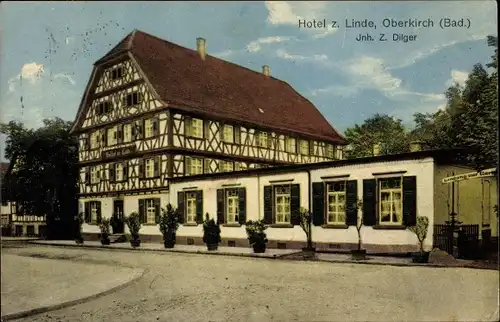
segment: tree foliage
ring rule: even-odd
[[[457,148],[464,152],[462,158],[465,163],[478,169],[482,169],[497,165],[498,159],[498,80],[498,57],[498,37],[488,36],[487,42],[489,46],[494,47],[494,54],[490,63],[485,66],[492,69],[491,73],[480,64],[475,64],[464,85],[454,84],[447,89],[445,93],[447,103],[445,108],[434,113],[418,113],[414,115],[415,128],[410,131],[404,128],[400,120],[395,120],[388,116],[378,114],[368,119],[361,125],[357,125],[346,130],[346,137],[351,146],[351,150],[347,152],[347,158],[363,157],[372,155],[374,144],[380,144],[380,154],[391,154],[407,152],[412,141],[420,141],[426,149],[442,149]]]
[[[37,129],[28,129],[21,123],[12,121],[0,126],[0,131],[7,135],[5,155],[15,164],[4,185],[4,189],[9,199],[17,203],[19,212],[28,215],[47,215],[48,226],[50,221],[70,222],[77,213],[77,181],[78,175],[77,158],[77,141],[68,134],[72,124],[59,118],[43,120],[43,126]]]

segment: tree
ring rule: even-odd
[[[75,139],[68,135],[72,123],[56,118],[43,121],[44,126],[37,129],[26,129],[23,124],[16,122],[1,125],[0,131],[7,135],[6,156],[16,165],[8,177],[6,183],[10,197],[18,206],[20,212],[27,215],[47,215],[48,234],[54,236],[59,232],[71,232],[68,228],[78,210],[77,191],[78,168],[77,163],[77,144]]]
[[[383,155],[388,154],[394,154],[406,152],[410,151],[410,138],[401,120],[393,118],[387,115],[376,114],[368,119],[361,125],[356,124],[355,126],[346,130],[345,135],[351,146],[351,150],[347,152],[346,158],[355,158],[372,156],[374,145],[379,144],[380,152],[379,153]]]

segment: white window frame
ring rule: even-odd
[[[190,175],[203,174],[203,159],[201,158],[194,158],[190,157],[190,167],[189,171]]]
[[[305,155],[309,155],[309,141],[305,140],[301,140],[300,143],[300,154]]]
[[[92,223],[98,222],[97,221],[97,215],[98,203],[96,202],[90,202],[90,212],[91,218],[90,218]]]
[[[226,221],[229,225],[230,224],[238,223],[239,205],[238,189],[226,189]]]
[[[97,166],[92,166],[94,167],[90,167],[90,183],[93,184],[99,183],[100,179],[98,175],[98,174],[100,170]]]
[[[223,128],[223,138],[224,142],[229,143],[234,143],[234,129],[232,125],[225,124]]]
[[[295,153],[297,152],[297,148],[296,139],[291,137],[288,137],[286,140],[286,145],[287,143],[286,150],[287,152],[291,153]]]
[[[192,118],[189,124],[189,136],[199,138],[203,138],[203,120],[195,118]]]
[[[99,141],[99,132],[96,131],[96,132],[91,133],[90,138],[90,147],[91,149],[95,149],[99,147],[100,142]]]
[[[154,136],[154,119],[150,118],[151,119],[146,119],[144,124],[145,126],[144,131],[145,135],[145,138],[149,138]]]
[[[123,127],[123,142],[131,142],[132,140],[132,125],[130,124],[125,124]]]
[[[156,222],[156,213],[155,200],[153,199],[146,199],[145,201],[145,205],[146,223],[149,224],[155,224]]]
[[[196,206],[197,208],[196,201],[196,193],[194,192],[187,192],[186,195],[186,223],[191,224],[196,223],[196,213],[197,211]]]
[[[403,177],[388,177],[386,178],[381,178],[377,179],[377,184],[378,210],[377,222],[381,225],[402,225],[403,221]],[[390,180],[399,180],[399,187],[383,187],[384,183]],[[388,193],[390,197],[385,200],[382,199],[382,193]],[[382,220],[385,214],[389,215],[389,221],[384,221]],[[394,215],[397,215],[397,220],[394,220]],[[396,197],[399,193],[399,199]],[[383,209],[385,205],[389,205]]]
[[[123,179],[123,165],[122,163],[118,163],[116,164],[115,165],[115,181],[122,181]]]
[[[258,142],[257,142],[259,147],[266,148],[267,148],[268,144],[268,133],[266,132],[258,132],[258,137],[257,135]]]
[[[231,161],[227,161],[223,160],[222,163],[222,171],[225,172],[230,172],[234,171],[234,163]]]
[[[145,159],[145,170],[144,174],[146,178],[153,178],[154,176],[154,170],[155,162],[155,158]]]
[[[327,224],[341,225],[346,223],[346,181],[334,181],[332,182],[326,182],[327,189],[326,196],[327,211],[326,212],[326,220]],[[336,184],[340,184],[343,186],[343,190],[334,190]],[[333,217],[333,220],[330,218]]]
[[[116,145],[117,143],[117,135],[116,137],[117,131],[117,127],[113,127],[108,129],[107,130],[107,142],[108,146],[112,145]]]
[[[334,148],[332,144],[327,144],[326,151],[327,157],[329,158],[333,158],[335,157],[334,152]]]
[[[285,185],[283,186],[275,186],[274,188],[275,222],[277,224],[289,224],[291,221],[291,185]]]

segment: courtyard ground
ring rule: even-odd
[[[15,280],[22,269],[28,277],[30,270],[48,270],[44,275],[60,275],[67,271],[70,264],[78,265],[79,275],[86,271],[99,271],[104,265],[116,268],[146,270],[144,275],[124,288],[112,293],[78,305],[20,319],[19,321],[244,321],[498,321],[498,271],[460,268],[403,267],[354,264],[274,260],[266,259],[166,252],[158,253],[49,247],[36,245],[25,245],[18,247],[7,247],[2,249],[2,280]],[[40,285],[47,291],[47,283],[34,276],[18,283],[29,291],[20,292],[24,302],[34,301]],[[27,264],[22,261],[10,260],[15,257],[32,260],[36,257],[45,257],[39,260],[55,262],[50,267]],[[97,274],[93,280],[94,285],[106,283],[107,277]],[[66,281],[63,287],[91,287],[89,283],[71,285]],[[2,301],[12,296],[2,287]],[[52,285],[55,293],[62,286]],[[10,265],[14,266],[7,269],[4,276],[3,270]]]

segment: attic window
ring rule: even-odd
[[[259,112],[262,113],[264,113],[264,111],[260,108],[259,107]]]
[[[111,79],[114,80],[118,79],[124,76],[124,70],[122,66],[115,68],[111,70]]]
[[[112,106],[111,102],[107,101],[106,101],[98,104],[96,108],[96,114],[99,115],[110,113],[112,110]]]
[[[127,106],[131,106],[138,105],[141,101],[141,95],[139,92],[135,92],[133,93],[127,94],[126,98],[125,96],[124,105]]]

